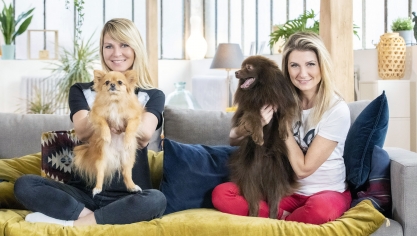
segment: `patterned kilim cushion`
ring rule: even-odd
[[[80,143],[75,134],[74,130],[69,130],[67,131],[54,131],[46,132],[42,133],[41,141],[42,167],[42,175],[61,182],[67,182],[71,177],[73,158],[73,148]]]

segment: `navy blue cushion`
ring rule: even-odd
[[[352,208],[356,205],[361,201],[367,199],[371,200],[374,207],[387,217],[391,217],[391,212],[392,200],[391,196],[390,173],[390,159],[388,153],[383,149],[377,146],[374,146],[371,162],[371,168],[368,181],[365,183],[366,188],[365,190],[357,192],[357,194],[353,196],[353,200],[351,206]]]
[[[371,167],[371,163],[372,153],[375,145],[381,147],[383,147],[388,127],[389,113],[387,99],[384,91],[383,93],[372,101],[359,115],[350,128],[346,140],[344,150],[344,160],[346,167],[347,181],[351,189],[354,190],[358,189],[365,184],[368,179]]]
[[[195,144],[183,144],[165,138],[163,145],[164,149],[163,170],[163,176],[160,189],[165,195],[167,200],[167,206],[164,214],[167,214],[183,210],[195,208],[214,208],[211,201],[211,193],[215,186],[228,181],[228,174],[227,161],[230,155],[237,148],[229,146],[210,146]]]

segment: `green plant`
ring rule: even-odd
[[[316,15],[313,10],[309,11],[306,11],[297,18],[292,20],[288,20],[285,24],[279,25],[278,24],[278,29],[271,33],[270,36],[269,46],[272,48],[274,44],[280,40],[281,38],[285,41],[293,34],[297,32],[303,31],[311,31],[317,33],[319,33],[319,21],[318,21],[314,19]],[[309,21],[313,20],[313,22],[311,26],[306,26]]]
[[[75,39],[74,41],[77,45],[81,39],[81,35],[82,31],[81,29],[83,24],[84,18],[84,14],[83,12],[84,8],[83,6],[85,2],[83,1],[85,0],[74,0],[74,9],[77,14],[76,16],[75,35]],[[67,0],[65,2],[66,9],[69,9],[70,3],[70,2],[71,1]]]
[[[34,11],[34,7],[26,12],[20,14],[16,20],[15,17],[15,10],[11,3],[7,8],[6,3],[2,0],[4,6],[2,11],[0,14],[0,29],[2,32],[6,45],[10,45],[15,40],[16,36],[20,35],[25,32],[31,22],[33,15],[30,14]],[[18,28],[18,26],[21,20],[23,21]],[[17,27],[17,32],[16,30]]]
[[[398,18],[394,20],[393,21],[391,26],[391,30],[394,32],[398,31],[411,30],[413,29],[413,23],[411,18],[410,17],[406,17],[404,18]]]
[[[53,98],[52,93],[49,93],[43,94],[40,89],[36,87],[37,88],[34,88],[35,92],[35,96],[32,100],[28,101],[27,106],[26,113],[31,114],[53,114],[57,109],[56,103]]]
[[[32,87],[34,95],[29,98],[23,99],[23,103],[20,103],[20,104],[16,110],[17,113],[32,114],[52,114],[56,111],[58,107],[56,101],[54,97],[54,91],[51,91],[51,89],[47,89],[46,91],[41,90],[38,86],[33,86],[35,87]]]
[[[309,11],[306,11],[297,18],[292,20],[288,20],[286,23],[277,26],[278,29],[274,31],[270,34],[270,38],[269,45],[272,50],[273,45],[281,39],[285,42],[291,35],[297,32],[301,32],[310,31],[319,34],[319,21],[315,19],[316,15],[313,10]],[[359,38],[358,31],[359,27],[353,24],[353,34]],[[309,24],[310,26],[307,24],[312,21],[312,24]]]
[[[98,46],[93,46],[93,43],[91,41],[92,35],[85,43],[82,39],[80,43],[74,43],[74,48],[73,52],[68,50],[64,49],[60,55],[60,60],[57,62],[53,62],[51,63],[55,68],[50,69],[52,70],[51,78],[57,78],[57,89],[58,91],[56,99],[59,104],[63,104],[65,107],[68,102],[68,96],[70,87],[74,84],[80,82],[88,82],[92,81],[92,73],[95,64],[99,58],[98,53]]]

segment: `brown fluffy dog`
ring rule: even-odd
[[[239,86],[235,94],[234,102],[238,106],[232,120],[234,127],[239,127],[251,134],[240,143],[239,149],[233,154],[229,160],[231,180],[238,185],[240,192],[249,203],[249,216],[258,216],[259,202],[264,199],[269,205],[269,217],[276,219],[278,204],[283,196],[293,193],[297,187],[297,178],[288,160],[288,152],[284,141],[287,137],[287,131],[286,124],[292,121],[297,108],[295,97],[292,92],[290,82],[286,80],[275,62],[262,56],[250,56],[242,64],[242,68],[235,73],[239,81]],[[268,125],[262,128],[260,110],[265,104],[278,108]]]
[[[89,115],[89,119],[93,129],[93,133],[87,143],[74,147],[74,155],[75,153],[74,161],[75,171],[91,186],[95,185],[93,192],[93,196],[101,192],[104,183],[109,183],[113,177],[115,173],[122,173],[123,179],[128,191],[134,192],[141,191],[141,188],[132,181],[132,169],[135,162],[137,145],[137,133],[141,120],[144,109],[134,92],[135,88],[136,76],[135,71],[128,71],[124,73],[114,71],[107,73],[95,69],[94,74],[94,89],[96,92],[96,97]],[[111,134],[111,129],[125,133],[117,134]]]

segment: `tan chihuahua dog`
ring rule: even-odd
[[[93,190],[93,196],[101,192],[104,183],[110,183],[115,173],[122,174],[124,182],[128,191],[133,192],[141,191],[141,188],[132,181],[132,169],[135,162],[137,145],[137,134],[144,109],[134,92],[136,83],[136,72],[132,70],[127,71],[124,73],[113,71],[107,73],[99,70],[94,70],[94,89],[96,92],[96,97],[92,107],[88,118],[91,123],[93,129],[93,133],[86,143],[79,145],[74,148],[74,163],[75,171],[86,181],[89,186],[95,186]],[[111,133],[111,129],[120,132],[120,134]]]

